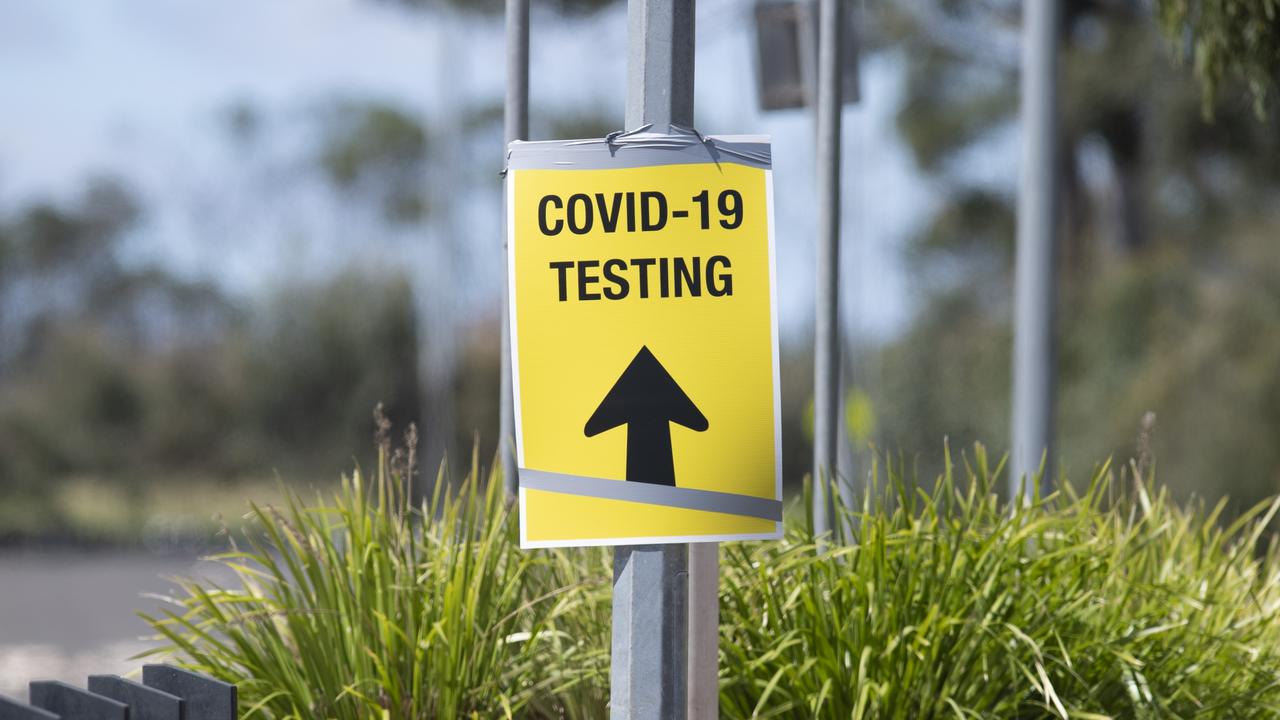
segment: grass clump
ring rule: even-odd
[[[1000,475],[979,446],[972,463],[956,469],[951,463],[929,492],[910,486],[896,464],[887,467],[888,492],[869,492],[860,508],[840,507],[842,535],[822,554],[804,525],[791,527],[783,543],[728,546],[721,588],[721,709],[723,717],[860,718],[1274,718],[1280,716],[1280,569],[1274,550],[1258,556],[1260,538],[1278,505],[1260,505],[1224,529],[1218,522],[1224,507],[1181,509],[1163,491],[1152,496],[1143,482],[1119,486],[1109,466],[1100,467],[1082,493],[1070,490],[1009,505],[999,503],[993,490]]]
[[[796,502],[781,542],[731,544],[722,548],[720,674],[721,718],[1081,718],[1280,718],[1280,557],[1262,538],[1279,505],[1260,505],[1228,525],[1221,521],[1224,507],[1180,506],[1135,472],[1099,468],[1086,487],[1006,505],[995,496],[1002,470],[977,446],[971,460],[946,468],[929,490],[913,485],[898,462],[872,468],[870,486],[857,507],[839,506],[838,537],[816,538]],[[515,518],[493,475],[485,486],[474,472],[452,490],[441,480],[432,499],[413,509],[406,501],[405,476],[384,446],[373,483],[356,473],[330,502],[307,505],[291,495],[281,509],[253,507],[252,548],[221,556],[238,574],[240,587],[187,582],[177,611],[153,622],[182,662],[241,685],[245,718],[602,718],[608,715],[609,549],[520,552]]]
[[[412,465],[403,453],[392,454],[384,440],[373,482],[359,471],[345,479],[335,497],[308,505],[290,491],[281,508],[251,506],[248,548],[215,556],[237,576],[235,586],[219,587],[203,581],[183,581],[177,610],[148,620],[169,644],[157,652],[173,652],[192,668],[238,684],[244,718],[405,718],[588,717],[582,707],[598,708],[608,657],[595,638],[583,643],[578,623],[608,624],[608,570],[601,552],[529,554],[519,551],[517,528],[499,478],[483,483],[475,470],[454,487],[439,477],[433,495],[417,508],[408,501]]]

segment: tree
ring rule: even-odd
[[[1201,113],[1202,91],[1175,63],[1146,4],[1124,0],[1073,0],[1064,4],[1060,157],[1062,201],[1058,440],[1067,468],[1079,477],[1100,456],[1130,457],[1142,413],[1155,410],[1162,479],[1184,491],[1228,492],[1245,501],[1273,491],[1280,480],[1280,455],[1264,437],[1280,433],[1280,417],[1256,398],[1276,391],[1269,338],[1280,331],[1280,290],[1272,274],[1280,271],[1265,249],[1280,220],[1271,209],[1280,186],[1280,128],[1274,119],[1262,119],[1224,94],[1213,95],[1213,123]],[[883,7],[881,24],[905,50],[906,94],[897,122],[919,165],[944,193],[944,201],[909,248],[923,290],[918,318],[903,336],[865,359],[883,380],[875,391],[884,421],[880,444],[926,455],[948,434],[955,445],[979,439],[1003,448],[1007,427],[1014,179],[982,170],[1010,147],[1015,125],[1019,2],[953,0],[935,8],[922,2]]]
[[[1205,113],[1211,114],[1222,82],[1230,80],[1243,85],[1252,99],[1255,112],[1259,118],[1265,117],[1280,83],[1280,3],[1275,0],[1157,0],[1157,10],[1162,26],[1175,48],[1182,46],[1180,54],[1192,64],[1196,77],[1202,82]]]

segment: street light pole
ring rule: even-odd
[[[817,129],[817,193],[819,202],[816,269],[814,431],[813,484],[814,533],[821,536],[831,528],[832,514],[828,492],[838,466],[841,346],[840,339],[839,296],[841,168],[842,48],[844,0],[819,0],[819,38],[816,123]]]
[[[1020,117],[1022,138],[1020,180],[1018,199],[1015,283],[1012,428],[1010,467],[1010,498],[1032,496],[1034,478],[1043,458],[1047,475],[1052,469],[1052,437],[1054,348],[1053,335],[1054,318],[1057,182],[1055,156],[1057,128],[1057,55],[1059,40],[1059,3],[1055,0],[1029,0],[1024,4]]]
[[[506,0],[506,83],[504,109],[504,150],[512,141],[528,139],[529,53],[529,0]],[[505,486],[509,496],[514,497],[518,491],[517,466],[514,447],[515,437],[510,336],[509,283],[503,282],[503,304],[501,316],[499,454]],[[503,257],[505,263],[508,256],[506,246],[508,235],[506,228],[506,213],[503,211]]]

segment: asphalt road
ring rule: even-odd
[[[165,603],[149,595],[170,595],[176,589],[171,577],[207,577],[227,582],[227,575],[213,564],[189,557],[136,553],[0,552],[0,693],[25,701],[27,682],[36,679],[58,679],[83,687],[88,674],[111,673],[125,675],[139,668],[144,661],[129,659],[156,644],[146,623],[136,616],[139,611],[155,614]]]

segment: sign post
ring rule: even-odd
[[[692,129],[694,8],[692,0],[630,0],[627,130],[602,139],[510,143],[506,178],[511,359],[522,547],[615,545],[610,714],[617,720],[715,718],[718,698],[718,547],[721,540],[778,538],[782,529],[779,394],[770,144],[760,136],[704,136]]]
[[[504,112],[504,126],[505,144],[528,138],[529,52],[529,0],[506,0],[505,8],[506,40],[506,78]],[[505,485],[509,494],[515,495],[518,485],[514,446],[514,415],[510,358],[509,307],[510,299],[504,284],[500,359],[499,455]]]
[[[710,631],[718,641],[718,552],[715,566],[708,566],[706,549],[696,550],[691,546],[618,547],[614,554],[614,606],[611,677],[611,715],[617,720],[664,717],[687,718],[695,673],[688,673],[692,660],[705,665],[705,649],[696,646],[706,643],[705,623],[691,625],[690,599],[700,620],[705,621],[707,602],[717,604],[717,626]],[[628,131],[651,123],[658,132],[675,123],[693,129],[696,0],[628,0],[628,80],[624,126]],[[637,656],[635,640],[649,629],[637,623],[637,610],[652,605],[652,619],[661,623],[664,645],[670,644],[656,655]],[[641,698],[630,685],[630,680],[662,686],[656,697]],[[690,657],[689,644],[691,630],[699,635],[694,640],[696,658]],[[699,574],[692,583],[697,594],[691,597],[691,571]],[[707,572],[715,573],[708,584]]]

